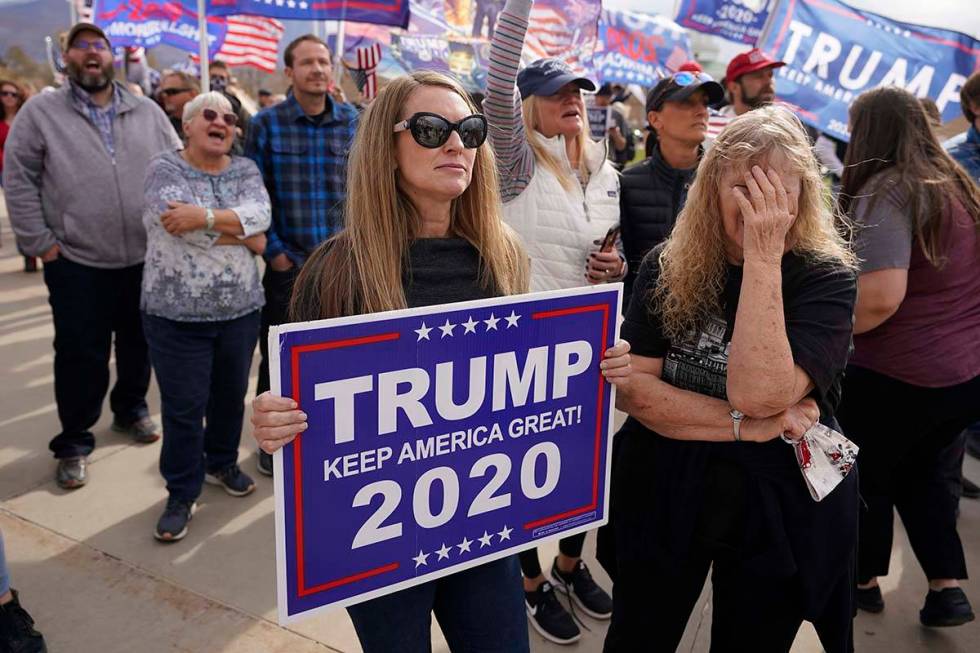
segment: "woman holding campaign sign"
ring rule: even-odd
[[[384,88],[363,116],[350,156],[345,231],[313,253],[296,282],[291,309],[293,320],[302,321],[522,293],[528,288],[527,259],[518,240],[502,221],[492,150],[484,146],[488,126],[458,82],[441,74],[421,71],[397,79]],[[526,617],[518,585],[520,573],[517,557],[511,556],[347,608],[366,653],[429,651],[431,612],[435,613],[452,651],[528,652]],[[273,453],[307,428],[306,417],[292,400],[264,393],[253,402],[254,435],[265,452]],[[629,369],[626,344],[609,351],[615,356],[605,361],[607,378]]]
[[[852,591],[858,501],[852,444],[831,431],[849,346],[855,293],[854,258],[837,232],[823,193],[819,170],[800,122],[784,108],[761,108],[731,122],[704,158],[670,238],[644,258],[621,334],[633,344],[633,373],[617,383],[617,404],[631,415],[617,437],[619,449],[614,460],[609,549],[604,538],[599,557],[614,576],[614,611],[604,651],[674,651],[712,566],[713,605],[712,650],[789,651],[802,620],[812,620],[827,652],[852,651]],[[819,455],[838,463],[830,479],[810,475]],[[814,446],[831,441],[833,449]]]
[[[619,251],[619,178],[616,170],[607,159],[606,142],[592,142],[581,91],[596,92],[594,81],[576,74],[568,64],[556,58],[539,59],[517,72],[532,7],[532,0],[509,0],[501,13],[491,41],[485,108],[500,175],[504,219],[521,236],[531,259],[531,290],[560,289],[622,280],[628,269]],[[542,636],[557,643],[569,644],[580,638],[579,627],[553,594],[556,588],[568,594],[581,610],[598,619],[608,619],[613,605],[609,595],[594,582],[581,556],[586,534],[560,539],[560,553],[550,568],[550,582],[544,577],[536,550],[521,554],[526,600],[532,624]]]
[[[957,579],[967,578],[967,567],[956,524],[957,497],[950,489],[943,459],[966,427],[980,418],[980,277],[977,272],[980,261],[980,192],[967,173],[942,149],[916,96],[898,87],[884,87],[861,94],[850,109],[851,138],[842,182],[841,201],[857,225],[856,250],[862,261],[856,310],[854,351],[845,380],[840,419],[848,435],[861,446],[861,493],[868,507],[860,522],[857,606],[876,613],[885,608],[877,578],[888,574],[895,508],[899,513],[930,587],[919,617],[925,626],[956,626],[973,620],[974,613]],[[959,481],[963,443],[952,473],[954,484]]]

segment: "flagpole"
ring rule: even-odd
[[[210,91],[209,67],[209,48],[207,26],[205,0],[197,0],[199,36],[200,78],[202,92],[206,92]]]
[[[336,39],[335,61],[333,67],[336,80],[338,84],[343,73],[342,64],[342,60],[344,51],[345,31],[345,21],[341,20],[338,24]]]

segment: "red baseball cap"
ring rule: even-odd
[[[761,50],[757,48],[744,53],[739,54],[731,60],[727,68],[725,79],[727,81],[735,81],[745,74],[768,68],[778,68],[786,65],[785,62],[772,59]]]
[[[689,60],[684,62],[677,70],[678,73],[683,71],[690,72],[704,72],[701,66],[698,62],[693,60]]]

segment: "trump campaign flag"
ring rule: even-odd
[[[664,17],[621,11],[603,10],[599,25],[599,42],[594,60],[596,72],[601,83],[616,82],[626,84],[637,84],[647,87],[653,86],[663,77],[668,75],[685,62],[694,58],[689,37],[682,27]]]
[[[235,14],[265,16],[293,20],[336,20],[402,27],[407,27],[409,19],[409,0],[209,0],[208,13],[215,15],[231,15]]]
[[[769,55],[788,64],[776,70],[778,99],[794,108],[804,122],[839,139],[849,140],[848,107],[862,91],[881,86],[898,85],[919,97],[929,97],[935,101],[945,122],[960,115],[959,91],[969,75],[980,66],[980,41],[957,32],[893,21],[869,12],[856,10],[837,0],[783,0],[773,11],[758,46]]]
[[[125,46],[150,48],[163,43],[189,52],[198,52],[200,44],[198,17],[195,0],[187,0],[159,3],[140,0],[96,0],[94,14],[94,23],[103,29],[114,47]],[[225,18],[209,17],[207,21],[207,33],[209,58],[213,58],[223,43],[227,33],[227,22]]]
[[[316,611],[350,605],[423,583],[533,547],[542,541],[589,530],[607,521],[614,396],[599,367],[605,351],[617,340],[622,284],[513,296],[272,327],[269,338],[272,391],[292,398],[308,417],[308,428],[274,456],[279,621],[284,624]]]
[[[755,45],[766,23],[771,9],[778,0],[681,0],[676,13],[676,22],[682,26],[697,31],[718,36],[732,41]]]

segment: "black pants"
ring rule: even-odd
[[[529,578],[535,578],[543,574],[539,559],[537,549],[530,549],[519,553],[521,567],[524,577]],[[582,533],[568,537],[559,540],[559,549],[562,554],[571,558],[577,558],[581,557],[587,533]]]
[[[259,338],[259,344],[261,359],[257,382],[256,394],[260,394],[270,389],[270,381],[268,347],[268,335],[270,326],[283,324],[288,322],[288,309],[294,283],[299,273],[300,268],[295,266],[284,272],[277,272],[267,265],[263,277],[262,282],[265,293],[266,303],[262,310]]]
[[[218,472],[237,463],[244,412],[244,402],[259,323],[258,310],[235,319],[213,322],[181,322],[144,314],[144,324],[161,395],[164,436],[160,456],[160,470],[166,482],[169,495],[185,501],[194,501],[200,495],[206,472]]]
[[[962,545],[956,529],[957,495],[951,491],[949,451],[965,428],[980,418],[980,376],[962,384],[945,388],[929,388],[914,386],[868,370],[851,366],[844,379],[842,403],[837,415],[845,434],[859,446],[860,492],[868,508],[861,516],[859,527],[858,580],[863,583],[874,577],[887,575],[892,545],[894,509],[898,510],[916,556],[928,579],[966,579],[967,571]]]
[[[95,447],[95,438],[89,429],[98,421],[109,382],[109,364],[114,334],[117,380],[110,394],[110,407],[117,420],[125,425],[148,414],[146,395],[150,380],[150,363],[139,310],[143,264],[115,270],[95,268],[60,258],[44,265],[44,278],[48,289],[55,330],[54,349],[55,398],[62,430],[48,445],[57,459],[88,455]]]

